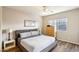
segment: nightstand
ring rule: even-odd
[[[4,51],[7,51],[15,47],[15,40],[10,40],[8,41],[4,41],[4,46],[3,44],[4,48]]]

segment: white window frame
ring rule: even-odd
[[[55,26],[56,30],[59,31],[67,31],[67,30],[68,18],[66,17],[61,18],[52,20],[47,21],[49,22],[47,23],[52,26]],[[66,22],[66,30],[59,29],[57,28],[57,24],[55,24],[59,21],[64,21]],[[62,22],[62,23],[63,23],[64,22]]]

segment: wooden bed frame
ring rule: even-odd
[[[21,33],[33,31],[38,31],[38,29],[31,29],[27,30],[16,30],[15,32],[15,36],[16,46],[21,49],[22,52],[30,52],[28,50],[23,47],[20,43],[21,38],[20,40],[21,37],[19,33]],[[53,48],[54,50],[54,47],[49,51],[50,53]],[[56,46],[55,45],[55,47],[56,47]]]

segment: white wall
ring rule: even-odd
[[[2,35],[1,26],[2,14],[2,7],[0,7],[0,52],[2,49]]]
[[[58,40],[66,41],[69,42],[77,44],[79,44],[79,9],[75,9],[75,10],[68,11],[56,14],[43,17],[43,33],[46,33],[44,32],[45,30],[46,23],[47,25],[48,23],[49,22],[47,21],[56,19],[66,17],[68,18],[67,31],[66,32],[60,31],[57,32],[57,36]]]
[[[26,27],[24,27],[24,20],[34,20],[38,21],[39,27],[39,29],[41,29],[41,25],[42,21],[41,17],[36,15],[27,14],[20,11],[8,8],[4,7],[3,8],[3,22],[2,29],[9,29],[16,30],[25,29],[29,29]]]

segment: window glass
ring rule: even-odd
[[[67,18],[66,17],[64,18],[54,20],[50,20],[48,21],[49,25],[55,26],[56,28],[56,30],[62,31],[66,31],[67,29]]]

